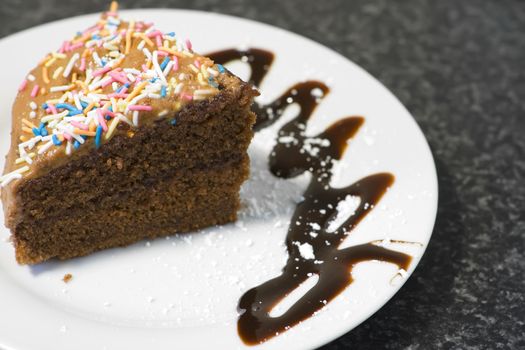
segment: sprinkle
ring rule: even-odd
[[[50,141],[48,142],[39,148],[38,153],[38,154],[42,154],[44,153],[54,144],[53,141]]]
[[[94,77],[96,77],[102,75],[107,72],[111,70],[111,67],[106,67],[99,69],[93,72],[92,75]]]
[[[93,59],[98,66],[103,66],[102,62],[97,52],[95,50],[92,54]]]
[[[78,140],[75,140],[73,144],[73,147],[77,150],[78,150],[81,144]]]
[[[151,106],[141,105],[129,105],[128,108],[131,111],[151,111],[153,108]]]
[[[39,87],[38,84],[35,84],[35,86],[33,88],[30,96],[33,97],[33,98],[37,96],[39,91]]]
[[[31,128],[37,128],[37,126],[31,122],[23,118],[22,120],[21,120],[23,124]]]
[[[120,120],[120,118],[118,117],[112,120],[110,124],[107,132],[105,136],[105,139],[108,140],[111,138]]]
[[[81,71],[85,71],[86,67],[86,61],[85,57],[82,57],[81,59],[81,63],[79,69]]]
[[[133,111],[132,117],[132,121],[134,126],[138,126],[138,123],[139,111]]]
[[[164,70],[170,61],[170,59],[167,55],[167,57],[165,57],[163,61],[160,65],[160,69],[163,70]]]
[[[166,97],[166,86],[162,86],[161,89],[161,97],[164,97],[162,98]]]
[[[185,56],[182,53],[169,48],[163,46],[163,47],[158,48],[158,51],[163,51],[175,56],[181,57]]]
[[[34,75],[30,74],[27,76],[27,80],[30,80],[28,81],[34,82],[36,78],[35,79]]]
[[[175,126],[177,124],[177,120],[176,119],[172,119],[170,122],[171,125]]]
[[[36,112],[35,111],[31,111],[29,114],[30,118],[33,119],[36,117]]]
[[[64,69],[63,66],[59,66],[54,72],[52,76],[53,79],[56,80],[63,70]]]
[[[75,53],[71,58],[63,72],[62,76],[65,78],[67,78],[70,74],[72,70],[75,63],[80,57],[79,53]]]
[[[125,101],[127,102],[131,101],[134,97],[138,95],[148,83],[147,81],[141,83],[137,86],[135,88],[129,95],[126,99]]]
[[[101,137],[103,129],[104,128],[100,125],[98,125],[96,129],[95,142],[96,149],[97,148],[99,148],[101,143]]]
[[[220,73],[225,73],[225,69],[223,65],[219,64],[217,64],[217,67]]]
[[[36,110],[38,108],[37,104],[33,101],[32,100],[29,104],[29,105],[32,110]]]
[[[24,79],[20,85],[18,89],[19,92],[23,91],[26,88],[28,81],[27,79]]]
[[[62,143],[54,133],[52,136],[53,145],[54,144],[56,146],[60,146]]]
[[[55,63],[57,59],[56,57],[53,57],[49,59],[44,65],[44,67],[48,68],[49,67],[54,63]]]
[[[105,132],[109,129],[108,128],[103,116],[101,108],[97,110],[98,114],[98,121],[99,123],[102,127]]]
[[[50,92],[58,92],[67,91],[72,89],[76,86],[72,84],[70,85],[54,86],[50,88]]]
[[[187,49],[187,50],[192,51],[192,44],[190,40],[188,39],[186,39],[185,42]]]
[[[172,63],[173,62],[174,62],[173,66],[173,70],[174,72],[178,70],[179,68],[179,61],[177,56],[175,56],[174,55]]]

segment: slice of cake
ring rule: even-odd
[[[36,264],[52,258],[67,259],[107,248],[127,245],[142,240],[234,221],[239,207],[239,188],[250,172],[247,148],[253,135],[251,128],[256,118],[250,109],[257,92],[249,85],[209,59],[194,52],[189,41],[182,41],[173,33],[163,33],[147,23],[120,20],[114,3],[95,25],[80,33],[44,58],[23,82],[13,107],[11,148],[7,155],[4,175],[0,177],[6,226],[11,230],[17,261],[21,264]]]

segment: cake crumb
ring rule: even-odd
[[[69,274],[65,274],[62,280],[63,280],[64,283],[68,283],[72,280],[73,276],[72,274],[68,273]]]

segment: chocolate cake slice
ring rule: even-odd
[[[114,4],[97,23],[64,43],[58,51],[50,53],[30,73],[21,85],[13,107],[11,145],[3,175],[0,179],[6,226],[11,230],[17,261],[21,264],[36,264],[52,258],[65,259],[82,256],[101,249],[127,245],[142,240],[234,221],[239,205],[239,188],[250,172],[247,148],[253,135],[252,126],[255,121],[251,106],[257,93],[252,87],[209,59],[194,52],[189,41],[182,41],[173,33],[163,33],[147,23],[120,20]]]

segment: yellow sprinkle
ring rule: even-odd
[[[176,56],[180,58],[182,58],[184,55],[180,52],[164,46],[162,47],[160,47],[159,50],[167,52],[172,55]]]
[[[195,65],[191,64],[189,66],[195,73],[199,73],[200,72],[199,70]]]
[[[33,134],[33,133],[32,129],[24,126],[23,128],[22,126],[22,131],[27,132],[25,133]]]
[[[118,117],[113,119],[112,120],[109,126],[108,125],[108,130],[105,136],[105,139],[108,140],[110,139],[116,128],[120,120]]]
[[[40,90],[40,94],[42,95],[46,94],[46,90],[47,91],[45,87],[42,87]]]
[[[115,63],[112,68],[114,69],[115,68],[121,65],[124,60],[125,56],[121,56]]]
[[[21,135],[19,139],[21,139],[19,140],[23,142],[27,141],[27,138],[23,135]]]
[[[27,153],[26,157],[21,157],[15,160],[15,164],[19,164],[25,162],[26,162],[26,158],[28,157],[30,158],[34,158],[36,154],[36,153],[33,152],[28,154]]]
[[[45,67],[49,67],[54,63],[56,62],[56,57],[53,57],[47,61],[44,65]]]
[[[152,60],[148,59],[147,64],[146,62],[146,67],[149,69],[151,69],[152,64]]]
[[[197,77],[200,84],[203,85],[207,85],[207,82],[204,81],[202,73],[198,73]]]
[[[50,99],[52,100],[47,100],[46,103],[49,104],[56,104],[61,102],[60,99]]]
[[[127,102],[131,101],[133,98],[137,96],[148,83],[148,81],[143,81],[137,86],[135,88],[132,92],[132,93],[128,95],[128,97],[124,100]]]
[[[77,79],[77,74],[75,71],[72,75],[72,80],[71,80],[73,84]]]
[[[117,102],[115,98],[112,97],[110,100],[111,102],[112,109],[114,112],[118,112],[117,106]]]
[[[67,56],[65,54],[61,53],[54,52],[53,51],[52,56],[59,59],[65,59]]]
[[[94,108],[97,104],[96,102],[92,102],[84,109],[84,113],[86,114]]]
[[[78,135],[82,135],[94,137],[96,134],[96,132],[92,131],[84,130],[77,128],[75,128],[74,131],[74,133]]]
[[[151,46],[155,46],[153,42],[150,38],[149,38],[143,33],[134,33],[133,36],[135,37],[139,37],[143,39],[147,44]]]
[[[118,10],[118,2],[116,1],[112,1],[110,6],[110,10],[108,11],[113,12],[117,12]]]
[[[97,127],[97,126],[94,121],[91,121],[91,122],[89,126],[89,130],[93,132],[95,132]]]
[[[37,128],[33,123],[24,118],[21,120],[23,124],[31,128]]]
[[[82,58],[86,58],[90,53],[91,52],[87,49],[85,49],[82,54],[81,56]]]
[[[164,40],[163,45],[163,47],[168,47],[169,45],[169,44],[168,40]]]
[[[133,33],[134,27],[135,22],[132,19],[129,23],[129,25],[128,29],[126,33],[126,39],[125,54],[129,54],[131,46],[131,37]]]
[[[64,136],[62,135],[58,135],[58,138],[60,142],[63,142],[64,140]]]
[[[65,67],[61,66],[57,68],[54,72],[52,76],[53,79],[56,80],[64,68]]]
[[[46,66],[45,65],[42,69],[42,77],[45,84],[49,84],[50,82],[48,75],[48,70]]]

